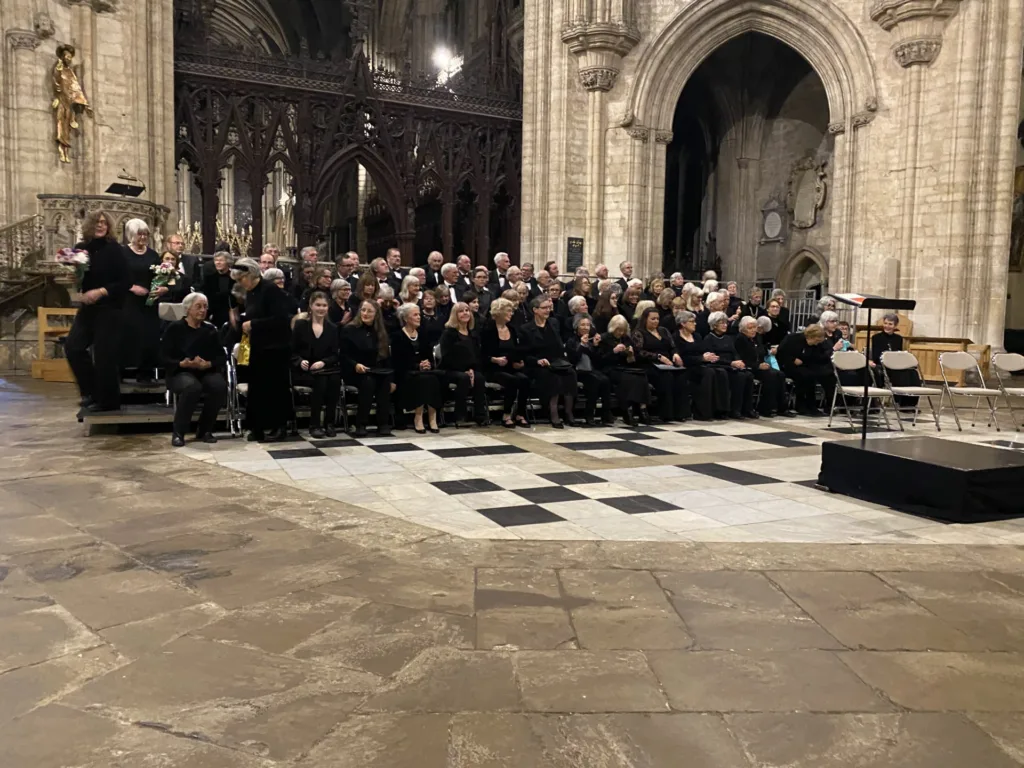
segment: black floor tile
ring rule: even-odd
[[[510,527],[525,525],[564,521],[561,517],[537,505],[524,505],[511,507],[485,509],[479,510],[480,514],[504,527]]]
[[[312,447],[310,448],[284,449],[268,451],[270,457],[276,460],[306,458],[317,457],[326,455],[318,448]]]
[[[683,429],[678,431],[679,433],[694,437],[722,437],[723,435],[703,429]]]
[[[497,455],[525,453],[524,449],[514,446],[503,446],[469,447],[441,449],[435,449],[430,452],[441,458],[462,458],[471,456],[488,455]]]
[[[791,483],[789,484],[815,489],[819,489],[818,481],[815,479],[811,479],[813,480],[808,480]]]
[[[582,500],[588,498],[568,488],[555,486],[549,486],[539,488],[514,490],[512,492],[535,504],[540,504]]]
[[[501,487],[486,479],[466,479],[468,480],[442,481],[432,483],[432,485],[450,495],[485,492],[502,491]]]
[[[797,440],[805,439],[812,436],[795,432],[781,431],[782,432],[742,435],[736,435],[737,438],[771,445],[784,448],[807,447],[810,445]]]
[[[499,455],[525,453],[528,452],[524,449],[516,446],[506,445],[499,445],[495,446],[485,446],[476,448],[479,455]]]
[[[559,472],[555,473],[540,474],[539,477],[550,482],[564,486],[601,483],[607,482],[600,477],[584,472]]]
[[[598,450],[616,450],[636,456],[654,456],[673,455],[669,451],[653,448],[642,443],[625,440],[605,440],[603,441],[593,441],[559,444],[560,447],[566,448],[577,451]]]
[[[634,455],[642,457],[665,456],[675,455],[670,451],[654,448],[646,444],[634,442],[622,441],[612,448]]]
[[[353,438],[345,437],[337,437],[320,440],[313,440],[309,441],[310,445],[321,449],[325,448],[348,447],[357,447],[362,445]]]
[[[652,426],[640,425],[638,426],[628,427],[624,427],[624,430],[639,433],[651,433],[671,431],[665,428]]]
[[[628,514],[634,514],[663,511],[669,511],[679,509],[679,507],[653,497],[644,495],[637,496],[600,499],[600,502]]]
[[[394,444],[372,445],[366,447],[369,447],[376,452],[381,453],[391,453],[415,451],[423,450],[424,449],[410,443],[396,443]]]
[[[611,433],[607,435],[608,437],[628,441],[655,441],[659,439],[657,435],[644,433],[632,432],[621,432]]]
[[[679,465],[684,469],[720,479],[740,485],[751,485],[784,482],[777,479],[734,468],[712,463],[707,464]]]

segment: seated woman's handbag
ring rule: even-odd
[[[565,371],[572,370],[573,366],[567,359],[561,358],[557,358],[550,361],[550,367],[555,371]]]
[[[777,371],[780,371],[780,367],[778,362],[776,356],[772,354],[765,355],[765,362],[768,363],[771,368]]]
[[[593,367],[589,355],[584,351],[581,355],[580,359],[576,366],[576,370],[580,372],[593,372]]]
[[[243,334],[239,344],[238,354],[236,360],[237,365],[242,366],[247,366],[249,362],[251,350],[251,345],[250,338],[247,334]]]

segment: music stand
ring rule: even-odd
[[[886,298],[878,296],[854,294],[830,294],[831,298],[842,304],[868,311],[866,350],[866,359],[862,416],[862,426],[861,443],[863,447],[866,443],[867,434],[870,374],[870,362],[872,357],[870,329],[872,325],[872,309],[901,310],[913,310],[916,306],[916,300]]]
[[[126,197],[137,198],[142,195],[146,188],[141,182],[135,184],[118,182],[109,186],[105,192],[107,194],[120,195]]]

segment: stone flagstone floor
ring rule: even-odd
[[[67,389],[0,380],[0,743],[3,768],[783,768],[1021,768],[1024,764],[1024,560],[1020,546],[993,535],[985,544],[895,543],[473,540],[308,489],[289,473],[290,461],[332,460],[336,455],[258,459],[276,464],[250,474],[170,450],[166,435],[83,437]],[[598,475],[612,460],[557,445],[565,437],[540,432],[497,439],[516,461],[563,456],[564,468],[509,465],[526,474],[574,473],[539,486],[478,490],[486,475],[439,480],[438,498],[556,488],[574,490],[621,482]],[[674,455],[671,436],[651,463],[705,465],[696,477],[718,479],[707,467],[765,460],[745,447],[713,454]],[[493,447],[487,435],[468,433],[431,446],[380,453],[367,444],[351,448],[371,457]],[[782,460],[776,471],[739,466],[780,482],[745,484],[752,478],[731,473],[726,481],[744,490],[802,481]],[[487,450],[441,460],[475,469],[493,466]],[[657,485],[692,477],[652,474],[644,495],[689,492]],[[814,443],[788,449],[813,462]],[[572,503],[525,497],[519,506]]]

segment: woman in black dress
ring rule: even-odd
[[[558,414],[559,397],[564,401],[566,425],[575,426],[573,415],[573,404],[578,385],[575,369],[566,357],[564,347],[557,329],[549,320],[554,307],[551,297],[540,296],[532,301],[533,320],[522,327],[519,336],[525,352],[528,374],[534,382],[534,389],[541,401],[548,404],[552,427],[563,430],[564,425]]]
[[[366,427],[369,420],[370,409],[376,402],[377,435],[382,437],[392,435],[389,425],[391,395],[395,388],[392,369],[388,368],[390,355],[390,344],[377,303],[373,301],[363,301],[356,316],[343,328],[341,336],[341,354],[345,384],[355,386],[358,391],[358,400],[355,437],[365,437],[368,433]]]
[[[602,335],[606,334],[610,320],[618,313],[618,306],[619,292],[616,288],[606,288],[601,294],[598,300],[592,315],[595,332]]]
[[[250,338],[250,350],[246,418],[250,430],[249,441],[273,441],[281,439],[291,411],[289,364],[291,351],[291,298],[273,282],[263,279],[258,261],[243,257],[232,268],[232,277],[246,292],[241,331]]]
[[[160,263],[160,256],[149,246],[150,228],[143,219],[131,219],[125,225],[125,233],[128,243],[124,248],[131,280],[130,292],[124,302],[124,330],[121,346],[121,362],[122,376],[128,371],[133,371],[137,382],[145,384],[152,382],[159,361],[160,321],[155,301],[148,304],[154,273],[153,268]]]
[[[460,301],[453,305],[452,311],[440,341],[441,356],[439,366],[444,371],[446,384],[455,384],[455,424],[460,427],[467,426],[468,397],[472,397],[475,422],[481,426],[486,426],[488,419],[487,413],[486,384],[482,371],[482,365],[480,341],[475,331],[475,316],[468,304]]]
[[[574,317],[573,335],[566,341],[566,356],[576,367],[577,376],[584,388],[585,405],[584,420],[589,426],[597,426],[596,413],[597,400],[602,402],[602,421],[607,425],[614,423],[614,415],[611,405],[611,380],[601,369],[600,361],[602,350],[599,345],[600,339],[592,333],[593,323],[588,314],[579,314]]]
[[[335,423],[340,395],[341,377],[339,362],[339,334],[337,326],[328,319],[329,303],[326,293],[315,291],[309,296],[309,318],[296,320],[292,332],[292,384],[311,388],[309,430],[310,437],[316,439],[336,436]]]
[[[775,298],[769,302],[767,310],[768,317],[772,324],[772,328],[764,334],[764,342],[769,347],[777,347],[789,334],[791,329],[788,320],[783,317],[782,312],[782,307]]]
[[[337,278],[331,282],[331,299],[328,317],[339,328],[347,323],[353,318],[358,307],[353,297],[352,283],[343,278]]]
[[[767,417],[773,417],[779,414],[789,415],[785,388],[785,376],[766,362],[767,350],[758,332],[758,320],[749,314],[740,319],[735,344],[736,353],[748,369],[761,384],[758,408],[760,415]]]
[[[645,368],[648,378],[657,395],[661,421],[687,421],[691,416],[689,383],[686,372],[671,335],[659,328],[659,315],[656,308],[648,308],[642,312],[637,322],[633,337],[635,352]]]
[[[416,303],[405,303],[398,307],[397,316],[402,328],[391,335],[392,364],[394,368],[399,406],[403,411],[414,410],[414,428],[417,434],[425,434],[424,411],[426,407],[430,433],[439,433],[437,414],[442,405],[442,376],[434,367],[433,346],[429,344],[421,327],[421,309]]]
[[[637,305],[641,299],[642,291],[641,286],[628,286],[618,303],[618,311],[632,326],[634,323]]]
[[[824,392],[826,406],[831,404],[835,390],[835,379],[830,352],[824,343],[827,337],[821,325],[811,324],[801,333],[789,334],[777,348],[776,357],[782,371],[787,377],[793,380],[796,396],[797,410],[801,415],[814,416],[821,416],[816,397],[816,385],[821,385]]]
[[[735,343],[735,336],[728,334],[729,320],[724,311],[717,311],[710,314],[709,321],[711,332],[705,340],[708,350],[719,357],[712,365],[726,372],[729,378],[730,410],[732,418],[758,418],[758,414],[753,408],[753,373],[737,353]]]
[[[529,395],[530,381],[524,371],[525,365],[516,330],[510,323],[514,308],[511,302],[500,297],[491,303],[490,310],[492,322],[483,328],[481,339],[481,348],[485,375],[488,381],[495,382],[503,388],[503,408],[502,427],[513,428],[517,425],[529,428],[525,415]]]
[[[677,315],[678,332],[675,339],[678,351],[689,376],[691,387],[695,420],[710,421],[717,417],[725,417],[730,412],[730,393],[728,373],[715,365],[719,360],[718,355],[708,349],[707,345],[696,329],[697,323],[695,313],[683,311]]]
[[[231,277],[231,256],[229,252],[219,250],[214,256],[212,262],[202,265],[201,276],[201,290],[207,297],[209,304],[208,319],[219,329],[229,321],[230,311],[233,305],[232,290],[234,283]]]
[[[421,321],[419,333],[423,334],[423,342],[431,353],[440,340],[441,334],[443,333],[445,320],[442,319],[437,309],[436,289],[424,291],[421,301]]]
[[[611,381],[616,402],[621,410],[626,424],[632,426],[637,419],[645,423],[649,421],[647,407],[650,397],[650,388],[645,372],[637,360],[629,331],[629,323],[622,315],[616,315],[610,319],[606,333],[602,334],[599,344],[598,367]]]
[[[114,236],[109,216],[103,210],[87,215],[83,225],[83,241],[74,248],[89,253],[90,262],[80,287],[82,304],[76,315],[71,329],[64,342],[65,353],[79,389],[82,407],[92,412],[117,410],[120,404],[119,365],[120,343],[123,327],[123,304],[132,282],[126,255]]]

